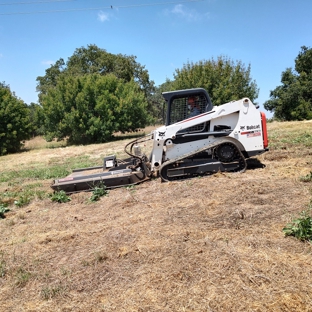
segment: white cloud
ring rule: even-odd
[[[0,58],[4,57],[2,56],[4,55],[0,53]]]
[[[186,15],[185,6],[181,5],[183,4],[179,4],[177,5],[176,5],[172,11],[172,13],[184,16]]]
[[[192,21],[198,21],[204,18],[209,18],[209,13],[200,13],[195,10],[189,10],[186,6],[181,4],[178,4],[174,6],[174,7],[169,13],[186,20],[191,22]],[[169,11],[165,12],[168,13],[168,12]]]
[[[98,14],[98,20],[102,22],[109,21],[109,14],[102,11],[101,10]]]

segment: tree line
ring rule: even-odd
[[[126,132],[133,131],[155,122],[160,122],[163,114],[163,101],[161,93],[166,91],[202,87],[208,91],[214,105],[218,105],[245,97],[250,98],[253,102],[257,99],[259,91],[255,80],[251,78],[251,65],[246,66],[240,61],[234,61],[227,57],[221,56],[193,63],[188,62],[174,72],[172,80],[167,79],[164,83],[156,87],[145,67],[136,61],[136,57],[119,54],[111,54],[93,44],[86,47],[77,48],[66,62],[61,58],[47,69],[44,76],[37,77],[38,102],[27,105],[13,93],[5,82],[0,83],[0,155],[19,151],[22,146],[22,141],[36,135],[43,135],[47,141],[67,139],[69,144],[85,144],[105,142],[111,140],[116,132]],[[312,119],[312,50],[304,46],[295,60],[295,69],[288,68],[282,74],[282,85],[271,91],[270,98],[263,106],[268,110],[274,112],[274,117],[281,120],[293,120]]]

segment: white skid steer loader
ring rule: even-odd
[[[245,172],[247,166],[246,159],[268,151],[268,141],[266,123],[266,117],[247,97],[218,106],[213,106],[208,94],[204,88],[190,89],[162,93],[167,105],[165,125],[155,130],[150,134],[132,141],[125,146],[125,151],[131,158],[120,161],[113,155],[104,158],[104,165],[100,167],[83,168],[74,170],[69,176],[54,181],[52,187],[55,191],[63,190],[67,193],[71,193],[93,189],[102,183],[108,188],[112,188],[136,184],[148,180],[152,177],[160,177],[162,181],[168,181],[216,173],[220,171]],[[140,152],[140,144],[153,140],[152,149],[148,156]]]

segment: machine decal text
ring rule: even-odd
[[[260,129],[260,124],[256,125],[253,125],[247,126],[247,130],[251,130]]]

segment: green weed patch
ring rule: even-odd
[[[0,218],[3,218],[1,219],[5,218],[5,213],[9,211],[9,209],[8,209],[6,204],[0,203]]]
[[[102,184],[98,186],[94,188],[94,189],[91,196],[90,201],[93,202],[97,201],[103,196],[107,196],[109,193],[109,191],[107,190],[105,185],[103,184]]]
[[[293,220],[284,227],[283,230],[286,236],[293,236],[297,238],[302,241],[311,241],[312,239],[312,223],[311,210],[312,208],[311,203],[309,209],[305,210],[301,212],[299,217]]]
[[[71,198],[70,197],[66,195],[65,191],[62,190],[58,192],[54,192],[51,196],[51,200],[59,203],[65,203],[71,200]]]

